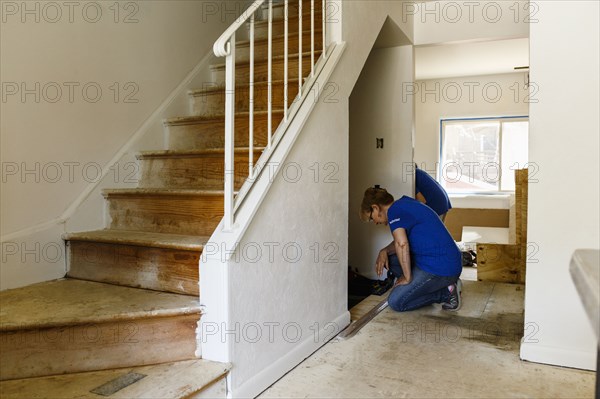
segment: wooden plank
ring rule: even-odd
[[[255,39],[264,39],[268,37],[268,26],[267,21],[257,21],[255,24]],[[303,5],[303,18],[302,20],[303,32],[310,31],[311,26],[310,15],[310,5]],[[273,21],[272,28],[273,36],[279,36],[284,34],[284,19],[275,19]],[[290,15],[288,18],[290,31],[297,31],[299,23],[297,12],[296,15]],[[315,29],[321,26],[322,7],[315,4]],[[315,49],[319,43],[315,40]],[[309,14],[307,16],[307,10]]]
[[[465,208],[453,208],[448,213],[445,220],[445,224],[450,233],[455,241],[461,241],[462,230],[464,226],[506,227],[509,227],[509,211],[505,209],[487,209]]]
[[[366,298],[362,301],[350,309],[351,319],[353,321],[357,320],[369,311],[379,303],[383,298],[383,296],[374,295],[370,295],[370,296]]]
[[[520,284],[525,282],[528,243],[527,240],[527,226],[528,204],[528,169],[515,170],[516,192],[515,190],[516,222],[516,242],[519,247],[520,265],[520,277],[518,281]]]
[[[190,397],[199,398],[205,397],[220,398],[226,398],[224,379],[231,366],[225,363],[210,362],[206,360],[197,359],[146,366],[107,370],[37,378],[6,381],[0,382],[0,395],[4,399],[39,399],[44,398],[67,399],[100,397],[89,392],[95,388],[128,373],[137,373],[146,375],[146,377],[114,393],[110,398],[186,398]]]
[[[198,314],[200,307],[198,297],[145,290],[73,279],[61,279],[3,291],[0,292],[0,331],[26,330],[106,322],[127,322],[143,315],[151,315],[155,317],[166,317],[184,314]]]
[[[183,150],[213,148],[224,148],[224,116],[216,116],[211,120],[198,120],[197,122],[181,123],[174,123],[170,121],[165,122],[168,132],[168,141],[170,150]],[[249,118],[247,113],[240,113],[235,115],[235,147],[247,147],[249,142]],[[262,147],[267,146],[267,128],[268,116],[266,112],[256,112],[254,122],[254,145]],[[283,111],[274,111],[272,115],[273,126],[275,127],[279,125],[283,118]]]
[[[284,80],[284,61],[283,57],[273,57],[272,70],[272,80]],[[268,81],[268,65],[266,61],[255,62],[254,76],[255,82]],[[288,58],[288,79],[297,79],[299,71],[298,68],[299,63],[298,54],[290,54]],[[218,64],[210,67],[212,74],[212,80],[215,82],[225,82],[225,64]],[[243,63],[235,66],[236,81],[248,81],[249,77],[249,63]],[[302,65],[304,78],[309,75],[311,68],[311,53],[303,53]],[[321,56],[321,51],[315,50],[315,62]]]
[[[200,306],[196,297],[159,292],[71,279],[65,279],[41,283],[0,292],[0,346],[2,354],[0,358],[0,378],[4,380],[155,363],[193,358],[196,346],[195,328],[200,317]]]
[[[195,115],[217,115],[223,113],[225,105],[225,89],[221,87],[195,91],[190,93],[192,100],[193,111]],[[268,106],[268,86],[266,82],[257,82],[254,87],[254,108],[255,112],[266,111]],[[249,85],[237,86],[235,92],[236,101],[235,106],[236,112],[249,112]],[[284,81],[275,81],[272,85],[272,103],[276,106],[283,103]],[[298,93],[298,79],[290,79],[288,82],[288,98],[290,103],[295,98]]]
[[[519,245],[505,244],[477,244],[477,270],[478,280],[483,281],[489,281],[513,283],[520,282],[524,276],[521,276],[522,268],[519,262],[521,262],[520,249]]]
[[[168,157],[159,154],[151,155],[140,155],[141,171],[141,179],[138,187],[155,188],[177,188],[210,189],[219,190],[224,187],[224,151],[194,154],[186,153],[178,154],[172,151],[168,151]],[[234,158],[235,166],[235,187],[239,189],[248,177],[248,148],[236,149]],[[254,151],[254,162],[256,162],[264,149],[256,147]]]
[[[161,248],[154,247],[83,241],[71,241],[68,245],[69,270],[67,275],[73,278],[147,289],[191,295],[199,295],[199,259],[202,251]]]
[[[4,331],[0,335],[2,346],[2,356],[0,360],[0,379],[5,380],[26,378],[151,364],[190,359],[195,358],[196,340],[196,327],[200,316],[199,312],[195,314],[167,317],[152,317],[150,312],[147,318],[142,316],[123,322],[90,323],[41,329]]]
[[[111,219],[110,228],[121,230],[136,230],[166,233],[191,235],[195,234],[204,236],[211,235],[223,216],[223,195],[213,195],[191,192],[187,194],[156,190],[141,190],[137,192],[121,192],[113,190],[106,190],[105,194],[108,201],[108,207]]]
[[[288,54],[297,54],[299,45],[298,40],[297,23],[290,31],[288,45]],[[236,61],[249,61],[249,42],[245,42],[237,43],[236,48]],[[267,40],[255,40],[255,60],[262,60],[267,59]],[[280,56],[284,54],[284,36],[273,36],[273,56]],[[311,34],[310,30],[305,30],[303,33],[303,52],[310,52],[311,48]],[[322,46],[322,32],[320,23],[315,28],[320,28],[315,30],[315,50],[321,50]],[[320,22],[315,19],[315,23]]]
[[[478,279],[482,281],[493,281],[524,284],[525,283],[527,255],[527,220],[528,192],[528,169],[515,170],[515,243],[509,245],[483,244],[479,242],[477,246],[478,268]]]

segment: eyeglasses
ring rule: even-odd
[[[367,221],[372,222],[374,221],[372,217],[373,209],[372,207],[371,210],[369,217],[369,220]]]

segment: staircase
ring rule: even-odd
[[[141,175],[137,189],[104,189],[109,222],[104,230],[64,234],[67,249],[68,273],[63,279],[0,292],[0,394],[1,398],[142,397],[213,397],[226,395],[224,380],[231,366],[196,358],[196,326],[203,312],[199,304],[199,261],[204,245],[224,216],[225,98],[225,65],[216,63],[211,68],[213,80],[202,89],[189,91],[192,115],[171,118],[165,121],[168,149],[160,151],[144,151],[137,154]],[[253,147],[249,148],[249,40],[237,41],[235,115],[234,186],[237,191],[247,178],[249,161],[256,162],[268,143],[269,108],[274,132],[283,119],[284,76],[283,4],[273,4],[272,77],[272,107],[269,107],[267,61],[268,23],[257,19],[254,30],[254,58]],[[290,28],[288,47],[288,96],[290,105],[299,91],[299,51],[303,53],[302,62],[303,80],[311,73],[310,1],[303,0],[303,34],[298,34],[298,2],[289,1],[289,26],[296,26],[296,33]],[[315,61],[322,51],[321,1],[315,3]],[[256,14],[266,14],[262,8]]]

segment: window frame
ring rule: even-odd
[[[451,122],[494,121],[500,122],[498,142],[499,142],[499,157],[498,161],[499,165],[502,165],[502,153],[503,123],[501,122],[508,120],[516,122],[523,121],[529,122],[529,115],[515,115],[513,116],[467,117],[461,117],[441,118],[439,128],[439,155],[438,153],[437,181],[446,189],[447,189],[442,180],[444,175],[443,170],[445,162],[444,155],[444,144],[445,138],[444,123]],[[514,190],[501,190],[501,184],[502,180],[500,179],[498,183],[498,190],[494,191],[472,191],[448,192],[449,195],[498,195],[514,193]],[[524,164],[525,168],[528,162]]]

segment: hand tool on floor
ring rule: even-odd
[[[352,337],[363,327],[382,311],[388,307],[388,296],[383,300],[379,303],[372,309],[357,320],[353,322],[337,336],[340,338],[343,339],[348,339]]]

